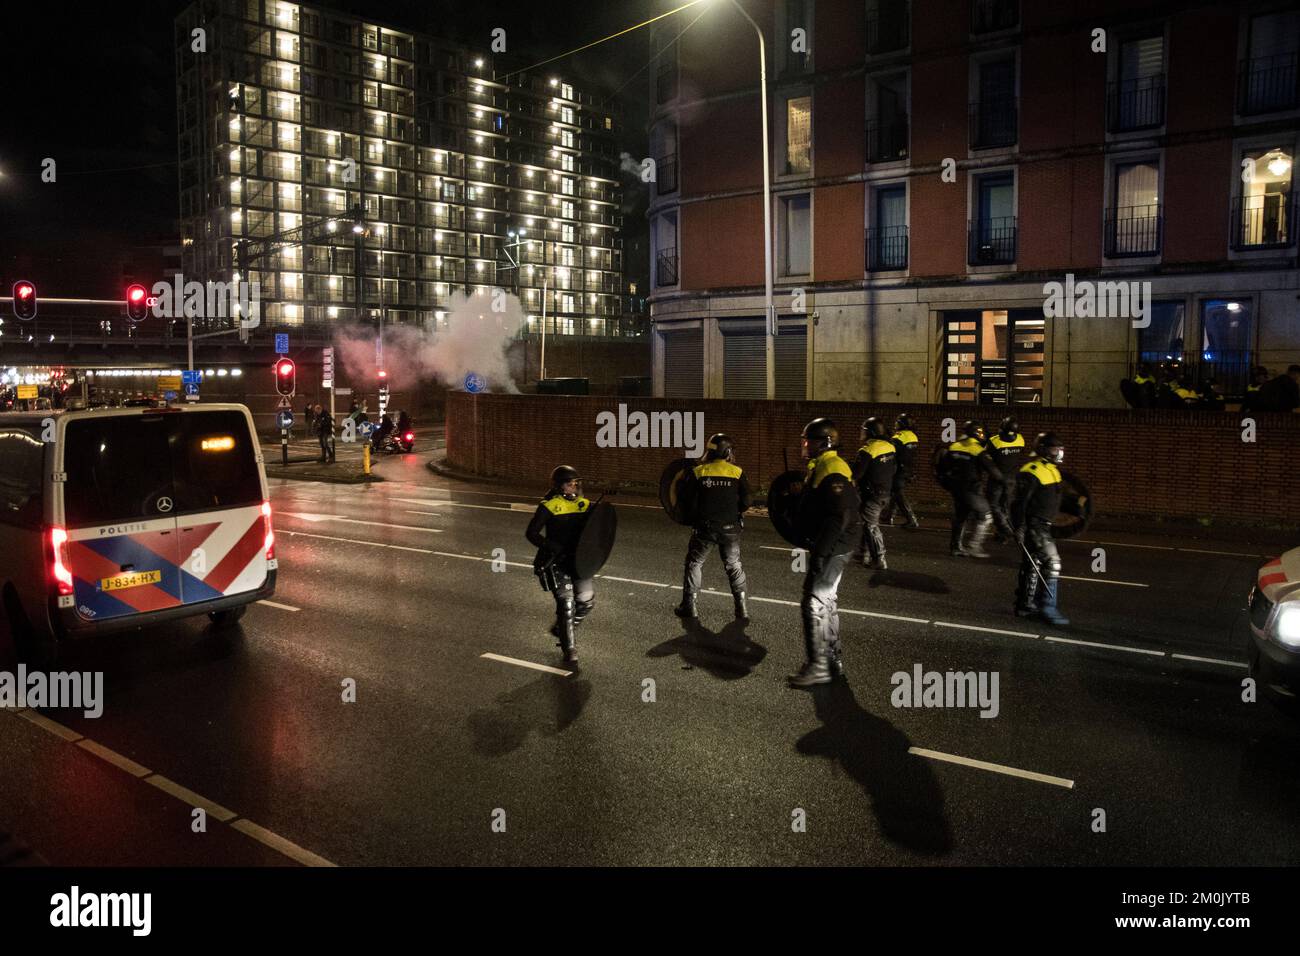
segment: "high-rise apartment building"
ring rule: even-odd
[[[260,283],[264,324],[320,327],[360,319],[437,325],[452,295],[505,289],[519,294],[530,331],[539,331],[544,308],[548,333],[615,334],[622,314],[623,272],[615,108],[555,71],[517,72],[515,63],[444,40],[320,8],[274,0],[199,0],[180,14],[175,23],[179,115],[180,207],[185,278],[221,281],[239,278]]]

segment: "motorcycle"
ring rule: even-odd
[[[401,454],[413,452],[414,447],[415,434],[411,429],[401,433],[395,430],[387,434],[378,447],[379,452],[385,454]]]

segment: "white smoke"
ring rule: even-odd
[[[383,362],[391,389],[404,390],[416,387],[420,381],[436,380],[448,388],[463,388],[468,374],[475,373],[486,379],[486,391],[520,392],[510,373],[506,350],[524,323],[524,313],[519,298],[501,289],[488,289],[469,295],[454,293],[439,328],[402,325],[384,327]],[[367,326],[349,326],[336,333],[336,347],[342,363],[354,382],[373,382],[378,365],[375,328]]]

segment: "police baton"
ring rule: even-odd
[[[1038,563],[1029,552],[1022,539],[1016,538],[1019,544],[1026,557],[1029,561],[1041,583],[1050,591],[1050,586],[1040,571]]]

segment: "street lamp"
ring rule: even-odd
[[[775,399],[775,350],[776,318],[773,293],[773,264],[772,201],[769,136],[769,115],[767,99],[767,77],[765,40],[762,30],[737,0],[729,0],[754,28],[758,36],[760,56],[760,102],[762,117],[762,138],[764,225],[765,303],[765,341],[766,387],[767,399]]]

